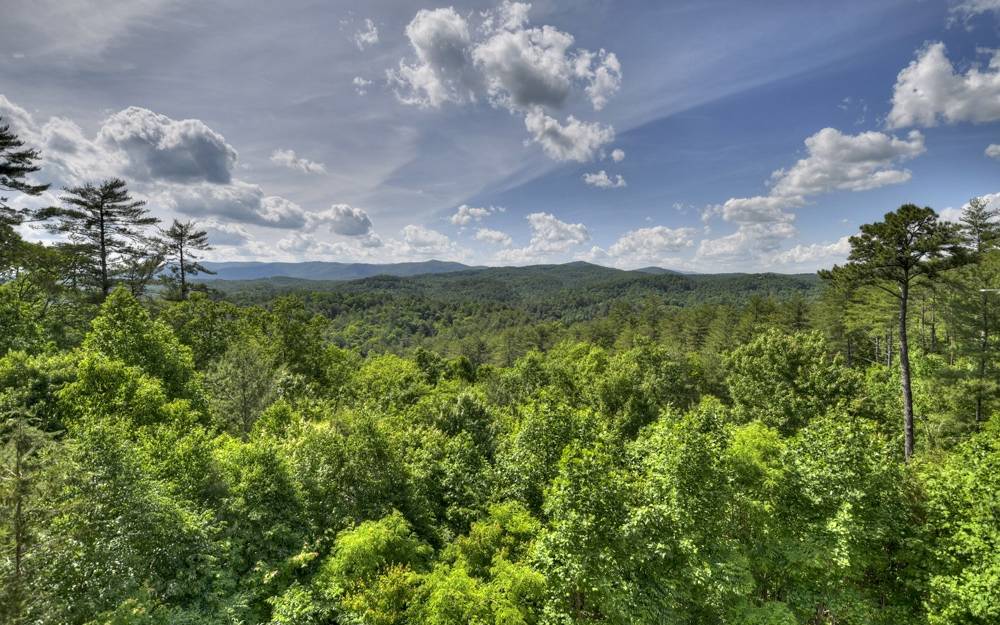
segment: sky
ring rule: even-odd
[[[16,199],[24,208],[57,204],[64,188],[118,176],[164,221],[193,219],[209,232],[212,260],[394,262],[439,259],[478,265],[521,265],[582,260],[620,268],[657,266],[689,271],[810,271],[844,261],[857,228],[906,203],[928,205],[953,220],[971,197],[987,196],[1000,207],[1000,0],[731,1],[593,0],[435,4],[421,1],[36,0],[5,5],[0,26],[0,117],[44,157],[35,180],[53,184],[44,197]],[[22,226],[26,238],[52,240],[42,231]]]

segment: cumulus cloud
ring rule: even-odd
[[[357,30],[354,35],[354,41],[360,51],[368,47],[379,43],[379,30],[371,18],[364,19],[364,28]]]
[[[1000,120],[1000,50],[990,50],[991,57],[986,68],[972,66],[964,74],[957,72],[947,56],[945,45],[937,41],[918,51],[917,58],[898,74],[892,99],[892,108],[887,118],[887,127],[894,128],[917,126],[932,127],[942,121],[946,123],[968,122],[981,123]]]
[[[710,208],[711,213],[721,215],[725,221],[737,223],[764,223],[786,221],[792,221],[795,216],[785,210],[803,205],[805,200],[800,196],[755,196],[748,198],[731,198],[719,206]]]
[[[699,259],[726,262],[745,262],[758,260],[763,254],[775,252],[782,242],[796,235],[796,229],[789,221],[768,223],[742,223],[735,233],[721,237],[701,240],[696,255]]]
[[[324,164],[300,157],[292,150],[277,149],[270,155],[270,161],[275,164],[291,169],[295,169],[307,173],[323,174],[327,171]]]
[[[601,148],[614,139],[614,128],[594,122],[588,123],[569,116],[565,124],[561,124],[558,120],[547,115],[539,107],[529,112],[525,117],[525,125],[532,137],[532,141],[542,146],[544,152],[552,159],[562,161],[571,160],[581,162],[591,161]]]
[[[550,213],[538,212],[527,215],[527,219],[532,233],[528,246],[503,250],[497,254],[497,259],[501,262],[508,262],[518,264],[543,261],[557,254],[568,252],[572,248],[589,240],[590,236],[588,229],[581,223],[573,224],[560,220]]]
[[[884,133],[871,131],[850,136],[832,128],[825,128],[805,140],[808,157],[800,160],[791,168],[777,170],[772,175],[772,195],[787,197],[807,196],[838,190],[860,191],[908,181],[911,176],[910,171],[893,168],[896,163],[914,158],[925,151],[923,135],[918,131],[911,131],[905,140]]]
[[[307,222],[307,214],[301,207],[288,199],[277,196],[266,196],[260,186],[236,180],[228,185],[199,184],[183,185],[171,185],[158,188],[149,193],[151,202],[176,212],[195,217],[221,217],[239,223],[286,229],[303,228]]]
[[[23,109],[0,94],[0,113],[27,143],[42,150],[44,173],[49,181],[59,185],[74,185],[99,177],[122,176],[134,182],[149,183],[197,183],[230,184],[238,153],[221,135],[199,120],[176,120],[143,108],[129,107],[106,118],[95,138],[88,138],[76,123],[64,118],[53,117],[43,123],[37,122]]]
[[[821,265],[828,265],[845,260],[850,252],[850,236],[844,236],[833,243],[818,243],[806,245],[799,244],[787,250],[777,253],[770,259],[772,263],[780,265],[800,266],[804,265],[814,268]]]
[[[93,138],[87,137],[75,123],[64,118],[54,117],[43,123],[36,122],[30,114],[0,95],[0,114],[29,145],[42,150],[43,160],[39,179],[52,183],[54,187],[71,186],[107,177],[120,176],[127,180],[136,196],[147,200],[151,206],[201,219],[212,217],[224,219],[236,224],[248,224],[276,228],[301,228],[309,222],[306,211],[286,198],[265,194],[261,186],[231,177],[237,158],[236,150],[219,134],[199,120],[176,120],[135,106],[110,115]]]
[[[498,230],[485,228],[479,228],[476,232],[475,237],[477,240],[507,247],[513,244],[511,236],[504,232]]]
[[[461,226],[465,226],[474,221],[479,222],[484,218],[496,212],[504,212],[505,208],[492,206],[488,207],[473,207],[463,204],[457,208],[456,213],[450,217],[451,224]]]
[[[303,232],[297,232],[278,240],[276,248],[292,259],[298,260],[313,259],[311,260],[324,259],[343,261],[349,261],[376,260],[381,253],[375,251],[369,246],[357,241],[331,241],[319,238],[312,234]]]
[[[213,247],[223,246],[224,247],[237,247],[242,246],[249,242],[252,238],[249,232],[242,225],[234,223],[222,221],[212,218],[197,221],[198,227],[206,231],[208,236],[208,240]]]
[[[704,220],[720,215],[724,221],[737,224],[737,230],[729,235],[702,241],[696,255],[700,258],[732,262],[741,261],[756,261],[773,257],[782,241],[795,235],[795,215],[791,210],[805,205],[809,197],[835,191],[861,191],[908,181],[912,175],[909,171],[898,167],[899,163],[916,157],[925,151],[923,135],[918,131],[911,131],[904,140],[885,133],[870,131],[850,136],[832,128],[825,128],[804,140],[808,155],[789,168],[776,170],[770,177],[769,194],[744,198],[731,198],[722,204],[708,207],[703,216]]]
[[[611,153],[611,157],[614,162],[618,163],[624,160],[626,155],[624,150],[619,148],[615,148]]]
[[[696,234],[695,228],[671,228],[664,226],[656,226],[628,231],[606,250],[594,246],[585,257],[592,261],[608,263],[618,266],[634,268],[649,265],[675,265],[683,262],[674,255],[694,245],[693,238]]]
[[[990,158],[1000,159],[1000,144],[990,144],[985,150],[985,155]]]
[[[418,11],[405,30],[413,53],[412,59],[401,59],[397,67],[387,71],[388,82],[402,103],[424,107],[439,107],[446,103],[463,104],[485,100],[496,106],[524,115],[529,130],[548,155],[559,160],[580,160],[580,152],[559,146],[555,139],[566,141],[566,133],[577,133],[573,138],[578,142],[582,140],[581,133],[599,139],[596,146],[583,149],[587,161],[614,135],[612,130],[595,123],[579,122],[570,116],[565,127],[545,113],[546,109],[561,109],[576,92],[587,99],[594,110],[601,110],[621,87],[622,67],[616,55],[603,49],[594,52],[574,47],[574,36],[549,25],[534,27],[528,25],[529,3],[504,2],[499,8],[484,12],[478,29],[471,28],[468,19],[451,8]]]
[[[97,141],[110,148],[116,148],[128,156],[127,175],[136,180],[163,180],[177,182],[207,182],[221,184],[229,183],[237,160],[237,151],[226,142],[223,136],[209,128],[203,121],[193,119],[175,120],[141,107],[130,107],[110,116],[102,125]]]
[[[355,237],[370,235],[373,227],[370,218],[364,210],[345,204],[334,204],[329,209],[308,215],[310,224],[315,226],[326,225],[334,232],[341,235]]]
[[[414,62],[400,60],[398,68],[387,71],[387,78],[401,102],[424,107],[438,107],[447,102],[459,103],[475,101],[477,78],[472,67],[470,45],[472,40],[468,23],[453,7],[430,10],[421,9],[404,30],[416,57]]]
[[[608,189],[613,188],[621,188],[627,186],[625,179],[619,174],[613,178],[608,175],[604,169],[597,172],[584,174],[583,179],[586,184],[600,188]]]

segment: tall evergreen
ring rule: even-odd
[[[199,263],[198,252],[211,250],[208,240],[206,231],[198,229],[197,225],[194,221],[181,222],[175,219],[170,228],[164,232],[163,246],[165,251],[165,259],[170,265],[171,281],[176,287],[181,300],[187,299],[190,289],[187,278],[202,273],[215,274]]]
[[[91,183],[67,189],[67,193],[62,199],[66,206],[46,208],[39,212],[39,218],[53,221],[49,226],[49,232],[68,235],[70,241],[83,256],[90,282],[99,290],[103,299],[110,293],[117,267],[131,247],[144,241],[145,229],[157,223],[158,219],[149,215],[144,202],[132,199],[125,182],[120,179],[108,179],[97,185]]]
[[[997,316],[995,291],[1000,285],[997,281],[997,259],[988,257],[1000,245],[1000,224],[997,220],[997,213],[984,198],[972,198],[964,209],[960,222],[965,244],[978,260],[959,275],[957,280],[962,303],[955,307],[954,312],[959,321],[954,330],[966,335],[966,342],[975,362],[975,379],[973,391],[975,396],[975,421],[978,426],[985,418],[984,404],[986,397],[996,393],[995,376],[988,375],[994,360],[993,320]],[[967,305],[972,301],[976,302],[975,307]]]
[[[872,285],[896,298],[898,306],[898,342],[904,418],[904,454],[908,461],[914,450],[914,431],[913,406],[907,321],[912,288],[919,279],[933,277],[942,269],[959,264],[966,256],[960,244],[961,240],[958,226],[941,221],[933,209],[906,203],[896,211],[885,214],[883,221],[860,226],[861,234],[850,238],[851,250],[846,265],[820,272],[822,277],[853,286]]]
[[[22,141],[0,117],[0,270],[5,270],[16,264],[14,260],[21,245],[21,240],[14,228],[23,221],[23,213],[8,205],[8,199],[4,194],[9,191],[36,197],[47,190],[49,185],[32,184],[27,179],[30,174],[37,172],[41,167],[36,163],[41,157],[37,149],[26,149]]]
[[[25,149],[23,142],[0,117],[0,192],[11,191],[36,196],[48,189],[49,184],[38,185],[28,182],[27,178],[30,174],[39,171],[40,167],[36,162],[42,157],[37,149]],[[7,224],[15,224],[20,223],[22,216],[14,209],[7,204],[8,197],[0,196],[0,222]]]

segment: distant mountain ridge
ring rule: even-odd
[[[735,273],[723,274],[684,274],[673,271],[628,271],[578,261],[562,264],[515,267],[466,267],[457,263],[412,263],[400,270],[414,272],[408,275],[391,275],[388,270],[401,268],[391,265],[365,265],[363,271],[375,272],[367,277],[354,279],[313,279],[282,276],[252,279],[218,279],[207,282],[210,287],[242,302],[262,302],[290,293],[310,293],[312,297],[331,297],[335,300],[365,301],[367,305],[393,307],[389,302],[407,301],[437,302],[429,307],[465,302],[516,308],[530,315],[544,317],[591,318],[616,301],[633,303],[649,297],[674,305],[708,302],[740,303],[752,297],[811,297],[819,291],[820,281],[816,274]]]
[[[196,278],[203,281],[216,280],[253,280],[273,278],[291,278],[313,280],[352,280],[384,275],[403,277],[425,274],[432,274],[471,270],[479,268],[460,263],[434,260],[429,261],[379,264],[330,262],[326,261],[292,262],[203,262],[204,266],[215,272],[215,275],[201,275]]]
[[[204,274],[197,276],[195,280],[203,281],[224,280],[228,281],[247,280],[264,280],[282,278],[325,281],[343,281],[356,280],[378,276],[410,277],[414,276],[486,270],[521,269],[526,267],[495,267],[467,265],[459,262],[430,260],[425,261],[394,263],[347,263],[328,261],[282,262],[241,261],[221,262],[203,262],[204,266],[213,271],[214,275]],[[579,261],[555,265],[536,265],[531,267],[597,267],[618,273],[626,273],[692,275],[693,273],[653,266],[644,267],[632,270],[621,270]]]

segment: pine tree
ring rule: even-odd
[[[995,394],[994,376],[989,374],[995,360],[993,352],[996,348],[992,334],[995,319],[997,315],[994,290],[1000,285],[996,283],[997,259],[988,257],[1000,246],[1000,224],[997,220],[997,212],[982,198],[972,198],[964,209],[960,222],[965,244],[978,261],[959,274],[956,285],[959,295],[959,301],[954,302],[953,315],[959,322],[954,330],[966,335],[967,345],[963,351],[971,354],[975,362],[975,423],[980,425],[985,418],[984,403],[988,396]],[[975,300],[975,306],[968,305]]]
[[[24,143],[0,117],[0,191],[13,191],[33,196],[39,195],[48,189],[49,185],[37,185],[27,182],[26,177],[41,168],[35,162],[41,158],[38,149],[24,149]],[[0,196],[0,222],[10,225],[15,225],[21,222],[23,216],[7,204],[7,198]]]
[[[908,461],[914,450],[913,400],[912,395],[907,319],[912,287],[920,278],[932,278],[942,269],[960,264],[968,257],[963,250],[958,226],[940,221],[934,209],[907,204],[895,211],[886,214],[883,221],[861,226],[861,234],[850,238],[851,250],[846,265],[820,272],[821,277],[852,287],[871,285],[892,295],[898,302],[898,338],[904,418],[904,454]]]
[[[105,299],[110,292],[117,267],[131,247],[144,241],[144,229],[157,223],[158,219],[149,215],[144,202],[135,200],[129,194],[126,183],[120,179],[109,179],[98,185],[88,183],[84,185],[67,189],[67,194],[62,199],[66,206],[45,208],[37,214],[41,220],[55,220],[49,226],[49,232],[68,235],[70,241],[84,257],[90,280]]]
[[[27,176],[41,169],[36,163],[40,158],[40,153],[34,149],[24,149],[24,143],[0,117],[0,270],[5,270],[17,264],[17,254],[22,246],[22,242],[14,227],[22,223],[24,216],[22,212],[15,209],[8,204],[8,198],[1,194],[11,191],[31,196],[37,196],[47,190],[49,185],[40,185],[32,184],[26,180]]]
[[[165,252],[165,260],[170,263],[171,281],[177,288],[181,300],[187,299],[190,289],[187,278],[200,273],[215,274],[200,263],[196,252],[212,250],[209,245],[206,231],[198,229],[197,224],[192,221],[182,222],[175,219],[169,229],[164,232],[163,244]]]

